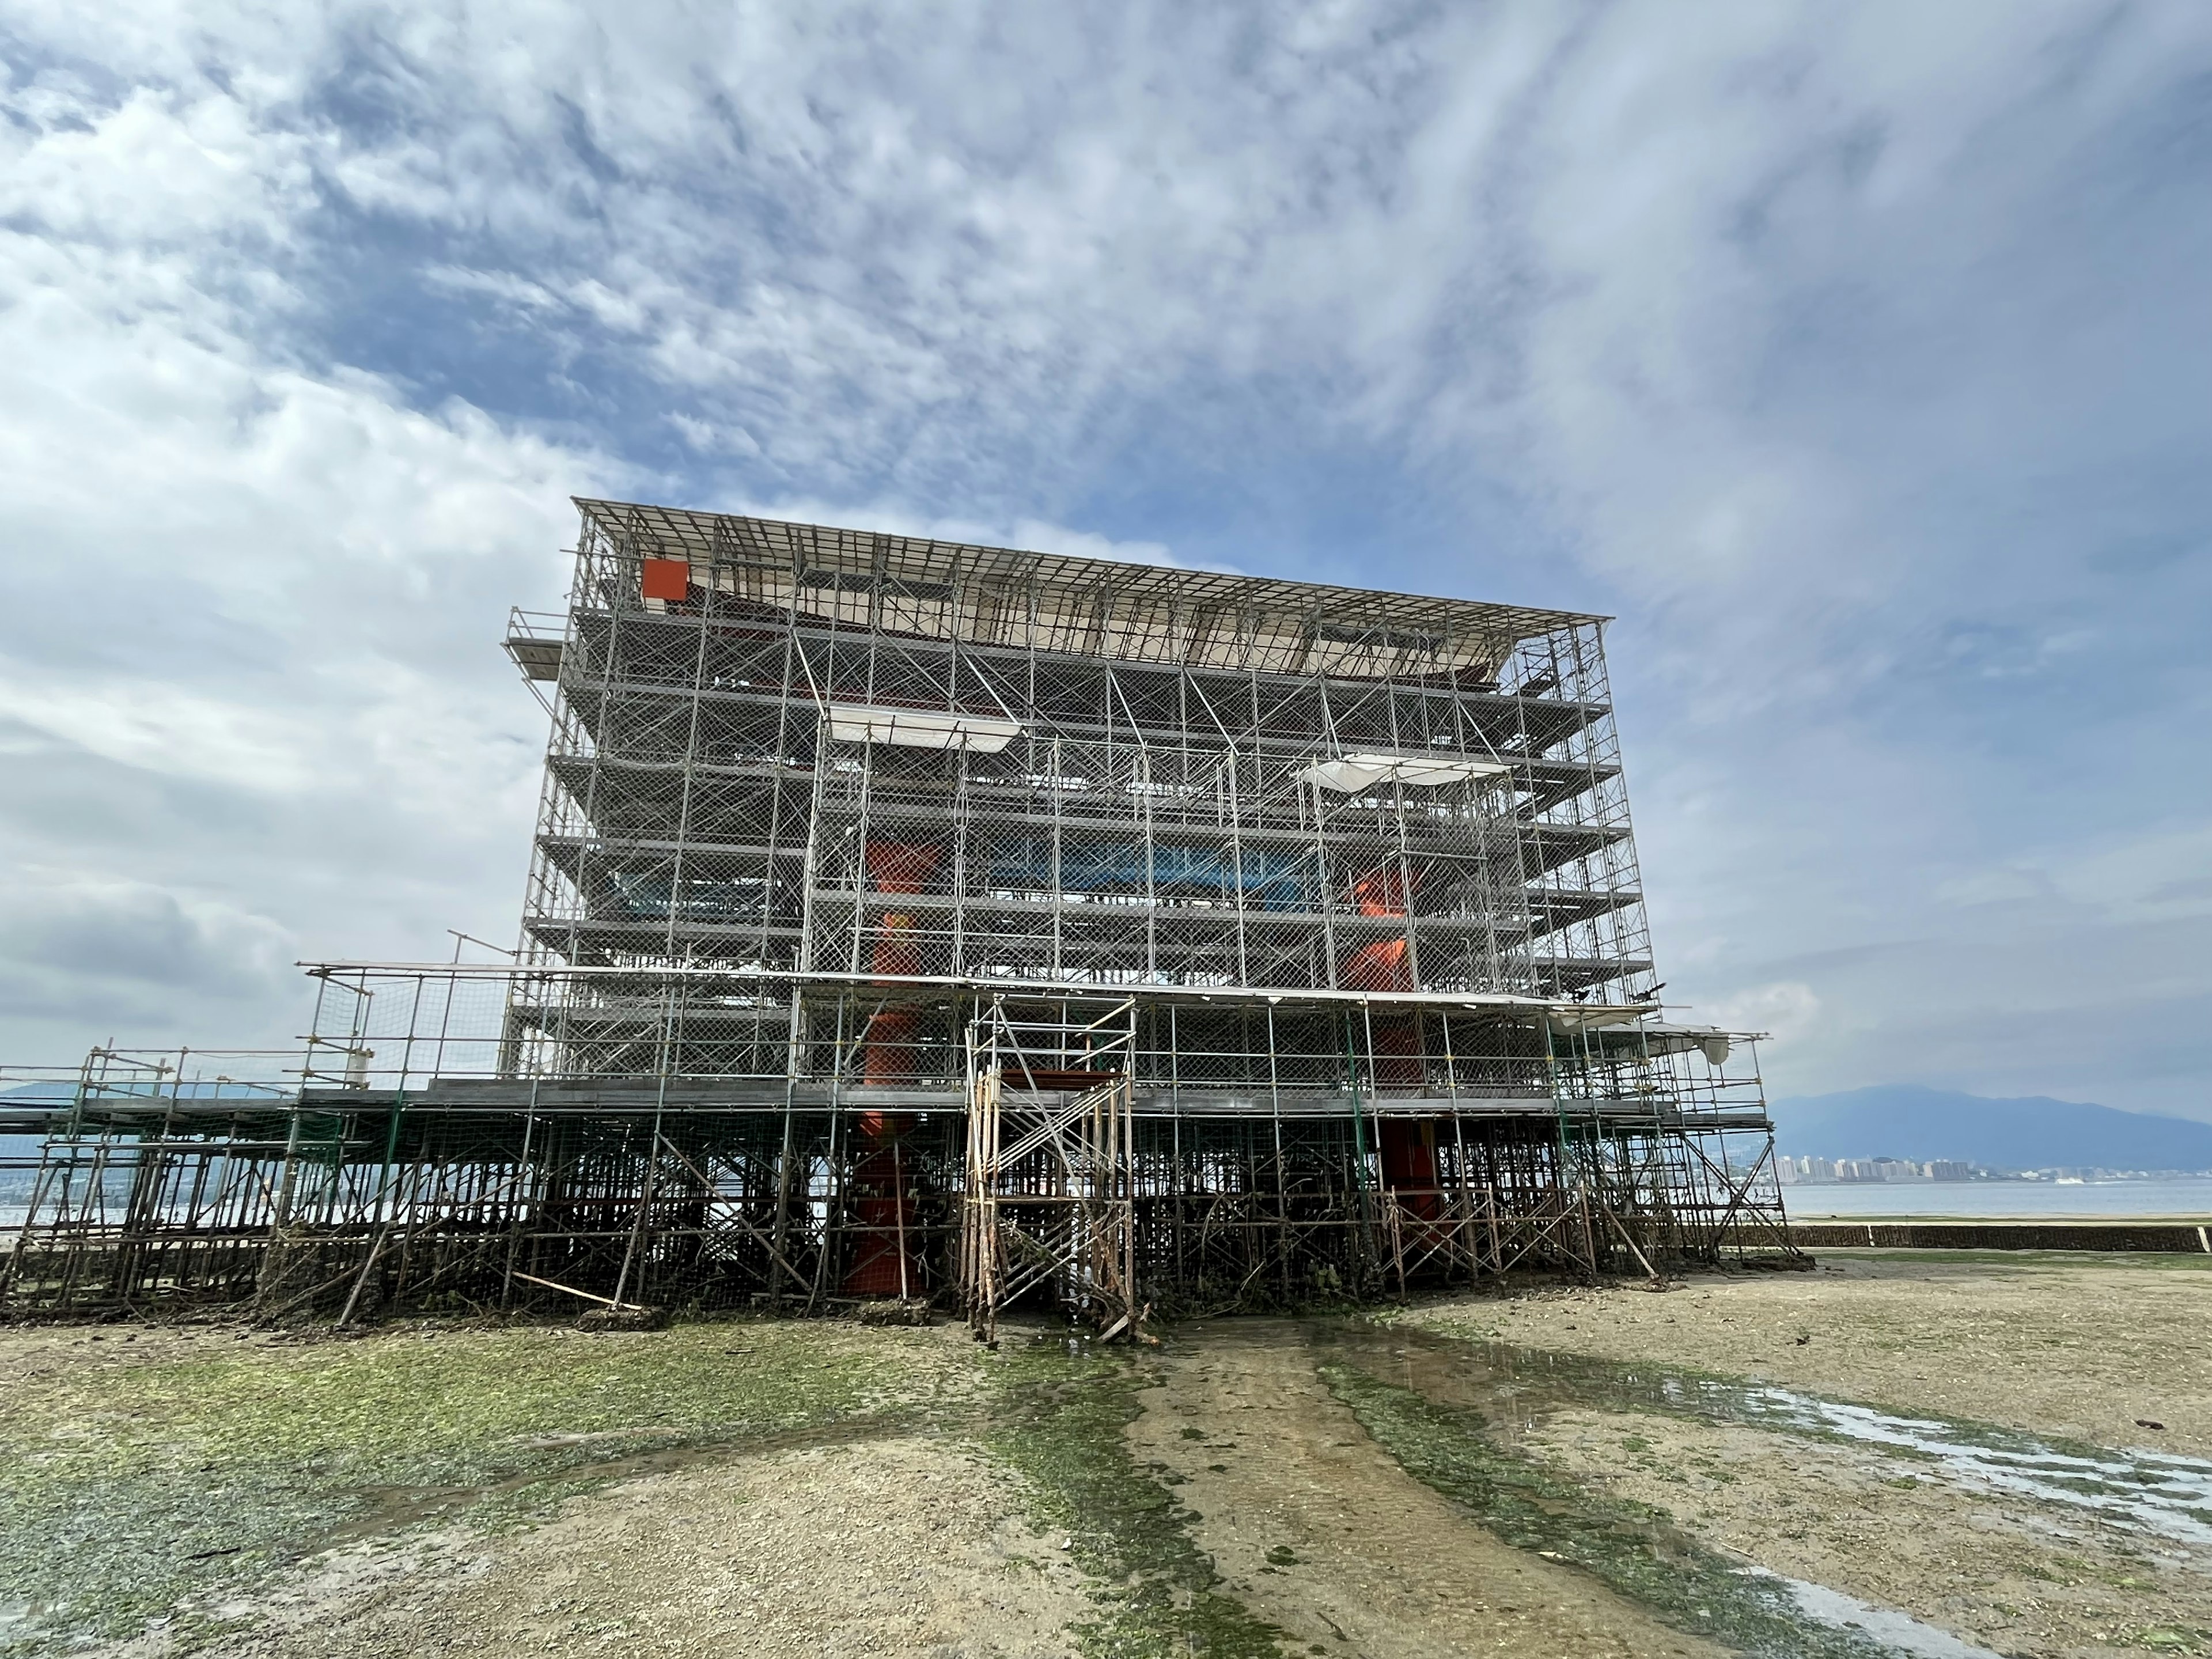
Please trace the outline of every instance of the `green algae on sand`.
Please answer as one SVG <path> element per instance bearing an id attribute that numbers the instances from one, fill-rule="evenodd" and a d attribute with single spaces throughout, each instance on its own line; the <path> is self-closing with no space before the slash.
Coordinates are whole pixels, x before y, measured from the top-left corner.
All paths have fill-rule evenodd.
<path id="1" fill-rule="evenodd" d="M 125 1359 L 118 1342 L 100 1364 L 52 1366 L 0 1397 L 0 1607 L 17 1615 L 0 1626 L 0 1653 L 27 1656 L 136 1632 L 163 1619 L 188 1640 L 226 1623 L 220 1608 L 330 1544 L 436 1517 L 464 1516 L 477 1528 L 513 1523 L 617 1474 L 642 1454 L 700 1450 L 844 1422 L 936 1392 L 942 1377 L 921 1366 L 906 1377 L 879 1338 L 864 1344 L 822 1324 L 688 1325 L 658 1333 L 586 1336 L 565 1328 L 422 1326 L 343 1340 L 271 1343 L 219 1328 L 158 1334 Z M 75 1333 L 14 1337 L 17 1347 L 90 1343 Z"/>
<path id="2" fill-rule="evenodd" d="M 1577 1566 L 1675 1627 L 1765 1659 L 1875 1659 L 1888 1650 L 1857 1632 L 1821 1626 L 1799 1613 L 1778 1582 L 1751 1577 L 1668 1525 L 1663 1512 L 1601 1496 L 1492 1443 L 1479 1413 L 1468 1407 L 1438 1404 L 1413 1389 L 1381 1380 L 1355 1364 L 1330 1360 L 1319 1367 L 1323 1381 L 1370 1436 L 1412 1475 L 1460 1504 L 1504 1541 Z"/>
<path id="3" fill-rule="evenodd" d="M 1139 1358 L 1082 1341 L 1048 1338 L 1006 1345 L 1000 1369 L 1006 1416 L 986 1439 L 990 1450 L 1027 1478 L 1038 1518 L 1065 1533 L 1078 1563 L 1102 1582 L 1098 1616 L 1073 1631 L 1084 1652 L 1096 1659 L 1166 1659 L 1167 1656 L 1205 1655 L 1215 1659 L 1275 1659 L 1284 1632 L 1253 1615 L 1238 1599 L 1221 1592 L 1212 1561 L 1191 1539 L 1188 1512 L 1176 1501 L 1159 1469 L 1137 1463 L 1124 1432 L 1140 1411 L 1139 1395 L 1153 1383 Z"/>

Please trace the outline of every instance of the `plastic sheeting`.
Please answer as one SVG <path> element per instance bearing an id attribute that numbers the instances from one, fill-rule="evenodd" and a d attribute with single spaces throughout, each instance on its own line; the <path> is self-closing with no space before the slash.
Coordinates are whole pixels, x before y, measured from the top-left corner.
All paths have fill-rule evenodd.
<path id="1" fill-rule="evenodd" d="M 1438 786 L 1501 775 L 1509 769 L 1504 763 L 1471 759 L 1402 756 L 1377 753 L 1360 753 L 1316 763 L 1298 772 L 1298 778 L 1336 793 L 1351 793 L 1385 781 L 1421 786 Z"/>
<path id="2" fill-rule="evenodd" d="M 1644 1019 L 1645 1007 L 1593 1005 L 1583 1008 L 1553 1010 L 1548 1019 L 1554 1034 L 1571 1038 L 1584 1031 L 1607 1031 L 1615 1038 L 1639 1045 L 1651 1055 L 1664 1055 L 1695 1050 L 1701 1052 L 1711 1065 L 1719 1067 L 1728 1060 L 1733 1046 L 1730 1034 L 1717 1027 L 1685 1025 Z"/>
<path id="3" fill-rule="evenodd" d="M 959 712 L 830 703 L 824 710 L 830 734 L 836 739 L 921 748 L 994 753 L 1003 750 L 1023 729 L 1020 722 L 1008 718 Z"/>
<path id="4" fill-rule="evenodd" d="M 1554 1009 L 1550 1017 L 1553 1030 L 1563 1033 L 1621 1025 L 1644 1019 L 1657 1009 L 1656 1002 L 1628 1005 L 1594 1004 Z"/>
<path id="5" fill-rule="evenodd" d="M 1717 1067 L 1725 1065 L 1732 1048 L 1730 1035 L 1715 1027 L 1656 1024 L 1645 1027 L 1647 1044 L 1654 1054 L 1680 1053 L 1692 1048 L 1701 1051 L 1710 1064 Z"/>
<path id="6" fill-rule="evenodd" d="M 1306 908 L 1308 860 L 1244 848 L 1240 859 L 1226 848 L 1156 844 L 1150 850 L 1150 884 L 1153 890 L 1180 890 L 1223 895 L 1239 890 L 1256 895 L 1266 910 L 1289 911 Z M 989 860 L 989 878 L 994 886 L 1038 891 L 1094 892 L 1141 892 L 1147 884 L 1147 848 L 1139 840 L 1062 847 L 1055 873 L 1050 842 L 1038 839 L 1000 848 Z"/>
<path id="7" fill-rule="evenodd" d="M 766 902 L 766 884 L 757 878 L 726 880 L 689 878 L 682 882 L 680 893 L 670 875 L 612 872 L 610 875 L 624 913 L 632 917 L 711 921 L 758 919 Z"/>

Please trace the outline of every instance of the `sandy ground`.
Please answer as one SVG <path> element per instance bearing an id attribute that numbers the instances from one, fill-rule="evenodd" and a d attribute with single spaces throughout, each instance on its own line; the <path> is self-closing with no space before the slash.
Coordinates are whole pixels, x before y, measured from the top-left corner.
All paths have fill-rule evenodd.
<path id="1" fill-rule="evenodd" d="M 873 1329 L 829 1322 L 739 1322 L 615 1335 L 424 1322 L 350 1340 L 204 1328 L 51 1327 L 0 1330 L 0 1425 L 9 1429 L 0 1506 L 14 1493 L 15 1577 L 79 1595 L 127 1593 L 163 1572 L 149 1630 L 101 1650 L 139 1659 L 190 1651 L 265 1659 L 422 1654 L 1066 1655 L 1069 1620 L 1095 1614 L 1089 1580 L 1028 1518 L 1034 1506 L 1019 1477 L 976 1449 L 981 1350 L 952 1328 Z M 101 1549 L 58 1580 L 29 1530 L 82 1528 Z M 304 1558 L 227 1586 L 221 1573 L 237 1545 Z M 527 1494 L 565 1469 L 592 1486 L 544 1511 Z M 295 1467 L 328 1492 L 329 1520 L 276 1486 Z M 562 1463 L 568 1449 L 603 1446 L 604 1461 Z M 64 1634 L 48 1650 L 80 1650 Z"/>
<path id="2" fill-rule="evenodd" d="M 811 1325 L 745 1326 L 605 1340 L 538 1333 L 393 1333 L 342 1351 L 207 1330 L 0 1332 L 19 1417 L 64 1445 L 100 1440 L 157 1406 L 199 1434 L 255 1407 L 269 1382 L 368 1378 L 396 1401 L 436 1386 L 487 1403 L 472 1435 L 541 1433 L 546 1422 L 633 1435 L 686 1405 L 691 1422 L 775 1411 L 832 1388 L 845 1415 L 804 1435 L 650 1458 L 529 1525 L 494 1531 L 450 1508 L 319 1554 L 234 1613 L 241 1632 L 201 1650 L 256 1659 L 451 1654 L 1051 1656 L 1071 1654 L 1100 1588 L 1031 1520 L 1035 1494 L 975 1444 L 978 1349 L 945 1331 L 886 1332 Z M 1400 1316 L 1455 1334 L 1775 1382 L 1819 1395 L 2120 1446 L 2212 1455 L 2212 1265 L 2188 1259 L 1834 1255 L 1814 1273 L 1698 1277 L 1671 1291 L 1544 1286 L 1437 1303 Z M 1218 1321 L 1178 1332 L 1143 1364 L 1152 1380 L 1126 1441 L 1139 1464 L 1160 1469 L 1228 1594 L 1287 1633 L 1285 1652 L 1395 1656 L 1583 1654 L 1683 1658 L 1715 1653 L 1571 1565 L 1507 1546 L 1394 1462 L 1322 1383 L 1307 1330 L 1290 1322 Z M 1537 1407 L 1520 1449 L 1609 1496 L 1665 1510 L 1690 1535 L 1729 1555 L 1901 1611 L 2001 1654 L 2100 1658 L 2144 1651 L 2212 1655 L 2212 1553 L 2120 1529 L 2072 1507 L 1972 1486 L 1884 1449 L 1560 1398 Z M 276 1426 L 303 1434 L 331 1395 L 303 1393 Z M 175 1361 L 174 1380 L 127 1393 L 137 1368 Z M 171 1650 L 160 1631 L 123 1649 L 133 1659 Z"/>
<path id="3" fill-rule="evenodd" d="M 947 1439 L 908 1437 L 737 1462 L 704 1462 L 574 1500 L 542 1527 L 495 1540 L 434 1539 L 405 1551 L 400 1571 L 377 1571 L 374 1549 L 349 1553 L 264 1609 L 277 1627 L 223 1647 L 240 1659 L 362 1659 L 421 1654 L 710 1656 L 896 1656 L 915 1659 L 1067 1655 L 1066 1624 L 1091 1610 L 1084 1576 L 1022 1520 L 1023 1500 L 1012 1478 Z"/>
<path id="4" fill-rule="evenodd" d="M 1881 1256 L 1824 1251 L 1813 1273 L 1697 1277 L 1662 1295 L 1632 1287 L 1551 1290 L 1508 1298 L 1477 1296 L 1428 1307 L 1413 1316 L 1442 1331 L 1607 1358 L 1654 1359 L 1735 1376 L 1759 1378 L 1831 1397 L 1974 1419 L 2103 1444 L 2212 1455 L 2212 1257 Z"/>
<path id="5" fill-rule="evenodd" d="M 43 1390 L 98 1389 L 100 1376 L 133 1368 L 289 1346 L 285 1338 L 270 1332 L 227 1326 L 112 1325 L 96 1328 L 66 1324 L 0 1328 L 0 1368 L 18 1391 L 36 1396 Z"/>
<path id="6" fill-rule="evenodd" d="M 2200 1650 L 2195 1633 L 2212 1628 L 2212 1572 L 2204 1555 L 2020 1498 L 1966 1492 L 1928 1477 L 1925 1468 L 1859 1447 L 1803 1442 L 1753 1429 L 1690 1424 L 1647 1414 L 1568 1411 L 1552 1416 L 1525 1446 L 1606 1492 L 1667 1510 L 1691 1534 L 1761 1566 L 1898 1610 L 2001 1654 L 2103 1656 L 2151 1650 Z"/>
<path id="7" fill-rule="evenodd" d="M 1458 1334 L 1613 1358 L 1657 1361 L 1909 1412 L 1926 1412 L 2102 1444 L 2202 1455 L 2212 1448 L 2212 1272 L 2199 1265 L 2116 1258 L 1973 1259 L 1826 1255 L 1815 1274 L 1697 1278 L 1663 1295 L 1633 1287 L 1548 1290 L 1511 1299 L 1473 1297 L 1421 1310 L 1417 1322 Z M 1523 1448 L 1613 1495 L 1663 1508 L 1692 1535 L 1759 1565 L 1895 1608 L 2002 1654 L 2086 1656 L 2150 1651 L 2212 1653 L 2212 1552 L 2112 1526 L 2074 1509 L 1935 1478 L 1924 1464 L 1874 1448 L 1639 1412 L 1553 1411 L 1522 1440 Z"/>
<path id="8" fill-rule="evenodd" d="M 1635 1656 L 1686 1659 L 1721 1650 L 1676 1633 L 1582 1574 L 1505 1545 L 1399 1468 L 1327 1391 L 1297 1328 L 1285 1322 L 1226 1322 L 1182 1335 L 1129 1437 L 1137 1455 L 1182 1478 L 1176 1496 L 1200 1514 L 1194 1532 L 1233 1594 L 1311 1652 L 1420 1659 L 1461 1654 Z"/>

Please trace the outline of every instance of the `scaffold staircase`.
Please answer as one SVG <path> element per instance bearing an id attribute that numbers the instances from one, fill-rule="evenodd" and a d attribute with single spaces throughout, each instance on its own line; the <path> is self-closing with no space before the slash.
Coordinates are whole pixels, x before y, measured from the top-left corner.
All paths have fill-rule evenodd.
<path id="1" fill-rule="evenodd" d="M 1133 1335 L 1143 1316 L 1134 1299 L 1133 1162 L 1131 1147 L 1132 1071 L 1136 1029 L 1134 1000 L 1123 1000 L 1088 1022 L 1068 1012 L 1054 1018 L 1021 1017 L 996 997 L 970 1023 L 968 1036 L 968 1146 L 960 1273 L 963 1306 L 977 1335 L 994 1340 L 1000 1312 L 1030 1293 L 1048 1289 L 1072 1316 L 1094 1326 L 1103 1340 Z"/>

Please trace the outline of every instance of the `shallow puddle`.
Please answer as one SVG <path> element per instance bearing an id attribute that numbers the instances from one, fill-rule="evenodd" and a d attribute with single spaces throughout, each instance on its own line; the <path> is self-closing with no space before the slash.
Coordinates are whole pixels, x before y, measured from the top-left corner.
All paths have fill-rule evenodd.
<path id="1" fill-rule="evenodd" d="M 1839 1447 L 1858 1445 L 1911 1474 L 1886 1484 L 1950 1486 L 1964 1503 L 2030 1499 L 2045 1518 L 2026 1517 L 2027 1528 L 2063 1538 L 2066 1513 L 2095 1524 L 2118 1555 L 2181 1570 L 2212 1536 L 2212 1462 L 2160 1452 L 2106 1449 L 1959 1419 L 1907 1414 L 1681 1369 L 1476 1341 L 1353 1319 L 1306 1321 L 1298 1327 L 1330 1389 L 1410 1473 L 1459 1502 L 1498 1536 L 1536 1553 L 1573 1563 L 1659 1613 L 1678 1629 L 1701 1631 L 1746 1653 L 1883 1653 L 1978 1659 L 1990 1650 L 1876 1601 L 1746 1564 L 1758 1547 L 1737 1537 L 1727 1551 L 1693 1540 L 1655 1504 L 1613 1495 L 1597 1474 L 1560 1468 L 1547 1443 L 1561 1414 L 1657 1413 L 1707 1431 L 1748 1429 Z M 2124 1609 L 2081 1601 L 2073 1581 L 2105 1577 L 2056 1551 L 2048 1563 L 2020 1562 L 2026 1599 L 2038 1607 L 2040 1580 L 2075 1597 L 2068 1605 L 2083 1638 L 2197 1651 L 2212 1632 L 2148 1623 L 2154 1603 Z M 2026 1635 L 2019 1610 L 1996 1595 L 1983 1597 L 1971 1629 L 1985 1641 L 1992 1626 Z"/>
<path id="2" fill-rule="evenodd" d="M 1161 1364 L 1194 1378 L 1183 1393 L 1191 1446 L 1166 1451 L 1197 1495 L 1209 1469 L 1238 1482 L 1248 1477 L 1237 1456 L 1208 1463 L 1219 1434 L 1194 1379 L 1264 1370 L 1257 1361 L 1228 1360 L 1232 1350 L 1303 1351 L 1303 1363 L 1401 1469 L 1522 1555 L 1577 1570 L 1680 1632 L 1751 1655 L 1915 1655 L 1934 1659 L 1986 1659 L 1991 1650 L 1890 1606 L 1759 1567 L 1683 1529 L 1665 1510 L 1617 1496 L 1553 1462 L 1541 1446 L 1548 1423 L 1561 1412 L 1654 1412 L 1708 1425 L 1749 1428 L 1834 1444 L 1855 1443 L 1907 1462 L 1916 1475 L 1990 1497 L 2021 1497 L 2080 1515 L 2117 1531 L 2195 1547 L 2212 1534 L 2212 1462 L 2161 1453 L 2117 1452 L 1969 1422 L 1905 1414 L 1679 1369 L 1475 1342 L 1352 1318 L 1213 1321 L 1173 1333 Z M 1285 1412 L 1284 1402 L 1260 1400 L 1245 1377 L 1237 1409 Z M 1273 1608 L 1283 1592 L 1239 1579 Z M 1199 1507 L 1226 1502 L 1218 1481 Z"/>
<path id="3" fill-rule="evenodd" d="M 1881 1446 L 1911 1457 L 1929 1472 L 1966 1486 L 2003 1491 L 2094 1515 L 2110 1524 L 2192 1545 L 2212 1544 L 2212 1461 L 2142 1450 L 2122 1452 L 2047 1439 L 1991 1425 L 1897 1414 L 1770 1385 L 1740 1382 L 1662 1367 L 1455 1339 L 1413 1330 L 1347 1322 L 1316 1326 L 1315 1340 L 1376 1376 L 1410 1388 L 1442 1403 L 1472 1407 L 1508 1441 L 1561 1407 L 1653 1410 L 1695 1419 Z"/>
<path id="4" fill-rule="evenodd" d="M 1222 1588 L 1289 1636 L 1285 1651 L 1382 1659 L 1449 1659 L 1466 1654 L 1589 1656 L 1589 1659 L 1721 1659 L 1733 1644 L 1720 1638 L 1726 1612 L 1709 1603 L 1665 1610 L 1561 1549 L 1528 1547 L 1560 1539 L 1509 1536 L 1487 1508 L 1437 1475 L 1437 1444 L 1425 1441 L 1418 1455 L 1389 1431 L 1419 1404 L 1378 1382 L 1350 1399 L 1325 1372 L 1304 1328 L 1287 1322 L 1236 1322 L 1170 1340 L 1127 1433 L 1132 1451 L 1182 1500 L 1181 1521 L 1221 1577 Z M 1805 1647 L 1795 1622 L 1776 1620 L 1769 1653 L 1870 1653 L 1864 1646 Z M 1763 1596 L 1784 1607 L 1786 1596 L 1741 1586 L 1722 1573 L 1736 1600 Z"/>
<path id="5" fill-rule="evenodd" d="M 1831 1629 L 1860 1631 L 1890 1651 L 1917 1659 L 2001 1659 L 1992 1650 L 1969 1643 L 1893 1609 L 1881 1607 L 1827 1587 L 1771 1573 L 1759 1568 L 1743 1569 L 1746 1577 L 1773 1583 L 1784 1588 L 1807 1617 Z"/>
<path id="6" fill-rule="evenodd" d="M 903 1400 L 879 1369 L 890 1358 L 821 1328 L 763 1328 L 782 1352 L 740 1374 L 721 1364 L 729 1334 L 697 1331 L 601 1346 L 516 1332 L 428 1348 L 403 1339 L 226 1363 L 220 1392 L 180 1365 L 100 1374 L 100 1387 L 149 1408 L 94 1424 L 137 1461 L 60 1440 L 18 1462 L 17 1518 L 78 1541 L 67 1572 L 43 1552 L 0 1575 L 0 1653 L 57 1649 L 269 1581 L 313 1551 L 452 1516 L 478 1528 L 535 1522 L 567 1493 L 737 1457 L 912 1431 L 978 1441 L 1021 1473 L 1059 1558 L 1094 1575 L 1095 1612 L 1069 1632 L 1089 1655 L 1362 1653 L 1408 1659 L 1457 1652 L 1806 1656 L 1808 1659 L 1986 1659 L 1986 1650 L 1875 1603 L 1759 1569 L 1688 1534 L 1654 1504 L 1637 1504 L 1547 1460 L 1534 1431 L 1562 1410 L 1642 1411 L 1875 1449 L 1958 1486 L 2015 1495 L 2191 1547 L 2212 1541 L 2212 1462 L 2158 1453 L 2118 1453 L 1960 1422 L 1897 1413 L 1678 1369 L 1486 1344 L 1351 1319 L 1213 1321 L 1170 1332 L 1163 1350 L 1102 1349 L 1062 1334 L 1011 1340 L 994 1355 L 961 1344 L 935 1383 L 919 1346 Z M 386 1406 L 426 1398 L 489 1407 L 522 1358 L 544 1348 L 543 1392 L 386 1451 Z M 1824 1577 L 1831 1568 L 1777 1559 L 1773 1565 Z M 1854 1581 L 1862 1594 L 1911 1595 Z"/>
<path id="7" fill-rule="evenodd" d="M 1437 1398 L 1402 1381 L 1377 1375 L 1350 1356 L 1357 1341 L 1318 1346 L 1319 1375 L 1371 1437 L 1416 1479 L 1451 1499 L 1498 1538 L 1545 1559 L 1581 1570 L 1619 1595 L 1640 1605 L 1678 1631 L 1697 1633 L 1730 1650 L 1765 1659 L 1860 1659 L 1905 1650 L 1873 1635 L 1858 1620 L 1831 1619 L 1797 1594 L 1790 1581 L 1744 1571 L 1741 1561 L 1708 1547 L 1674 1524 L 1664 1511 L 1610 1496 L 1525 1453 L 1476 1406 Z"/>

